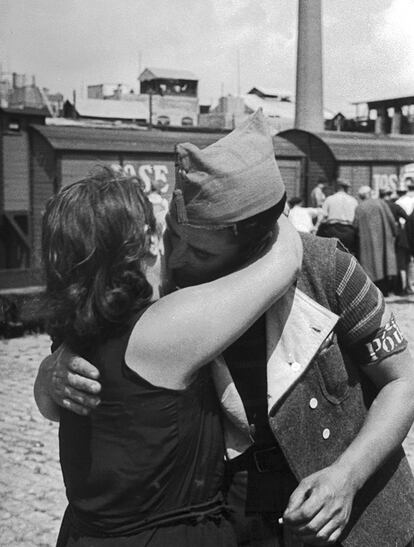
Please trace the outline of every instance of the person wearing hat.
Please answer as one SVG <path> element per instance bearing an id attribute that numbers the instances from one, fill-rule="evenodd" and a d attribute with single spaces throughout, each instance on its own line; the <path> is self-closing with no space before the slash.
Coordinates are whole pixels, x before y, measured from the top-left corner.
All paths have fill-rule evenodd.
<path id="1" fill-rule="evenodd" d="M 236 539 L 223 496 L 225 462 L 220 410 L 207 364 L 252 324 L 260 313 L 286 292 L 296 277 L 301 261 L 301 241 L 285 216 L 271 226 L 262 252 L 237 271 L 208 283 L 176 291 L 162 298 L 156 297 L 161 281 L 156 220 L 153 209 L 138 180 L 104 168 L 81 180 L 63 188 L 48 201 L 42 223 L 42 254 L 46 277 L 47 331 L 55 341 L 88 358 L 101 374 L 102 402 L 90 417 L 80 417 L 71 412 L 58 412 L 47 396 L 36 390 L 38 401 L 46 416 L 59 419 L 59 455 L 68 501 L 57 543 L 57 547 L 165 547 L 235 547 Z M 256 298 L 245 303 L 243 296 L 254 285 Z"/>
<path id="2" fill-rule="evenodd" d="M 337 191 L 332 195 L 327 197 L 322 206 L 323 215 L 323 219 L 318 231 L 318 235 L 324 237 L 337 237 L 349 251 L 354 254 L 356 250 L 355 231 L 353 225 L 355 210 L 358 204 L 357 200 L 353 196 L 349 195 L 351 185 L 349 181 L 344 179 L 337 179 L 336 183 L 337 187 Z"/>
<path id="3" fill-rule="evenodd" d="M 406 212 L 408 216 L 413 212 L 414 208 L 414 178 L 408 176 L 405 180 L 406 190 L 405 194 L 398 199 L 396 203 L 402 207 Z"/>
<path id="4" fill-rule="evenodd" d="M 212 370 L 222 409 L 230 481 L 229 500 L 235 510 L 240 544 L 296 545 L 292 537 L 305 544 L 371 547 L 408 544 L 414 535 L 414 484 L 412 475 L 400 444 L 411 426 L 414 416 L 414 368 L 404 339 L 382 296 L 354 258 L 335 240 L 301 234 L 304 252 L 301 272 L 295 285 L 240 338 L 225 351 Z M 284 201 L 284 187 L 275 161 L 271 137 L 259 111 L 237 130 L 204 150 L 189 144 L 178 146 L 177 188 L 170 208 L 167 245 L 171 249 L 168 265 L 177 286 L 189 286 L 218 277 L 240 266 L 257 248 L 257 239 L 246 235 L 245 227 L 249 226 L 263 239 L 262 222 L 257 222 L 257 215 L 279 215 Z M 57 370 L 44 381 L 57 403 L 85 413 L 96 405 L 97 376 L 90 364 L 68 354 L 52 364 Z M 253 285 L 244 297 L 246 301 L 256 297 Z"/>
<path id="5" fill-rule="evenodd" d="M 407 235 L 407 227 L 406 222 L 408 218 L 407 214 L 404 209 L 397 204 L 393 198 L 393 191 L 388 188 L 379 189 L 379 196 L 389 208 L 393 216 L 397 231 L 397 234 L 395 240 L 395 250 L 398 274 L 393 287 L 393 292 L 397 295 L 406 295 L 410 293 L 407 283 L 407 272 L 410 259 L 410 247 Z"/>
<path id="6" fill-rule="evenodd" d="M 357 256 L 360 263 L 370 278 L 375 283 L 385 296 L 387 296 L 393 279 L 397 274 L 397 265 L 395 249 L 395 240 L 397 233 L 397 227 L 390 209 L 380 198 L 372 198 L 372 188 L 364 185 L 358 190 L 358 195 L 361 200 L 355 211 L 354 225 L 356 230 L 358 246 Z"/>

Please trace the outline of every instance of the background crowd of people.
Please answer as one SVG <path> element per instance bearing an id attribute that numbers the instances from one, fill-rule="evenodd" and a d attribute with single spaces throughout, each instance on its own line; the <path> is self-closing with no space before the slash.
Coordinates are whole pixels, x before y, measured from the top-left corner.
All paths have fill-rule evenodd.
<path id="1" fill-rule="evenodd" d="M 358 191 L 358 199 L 351 195 L 351 185 L 348 180 L 336 179 L 336 193 L 326 196 L 326 183 L 321 179 L 310 195 L 310 207 L 304 207 L 302 198 L 296 196 L 289 201 L 289 219 L 299 231 L 316 234 L 323 237 L 336 237 L 359 261 L 369 276 L 386 297 L 390 293 L 401 295 L 414 294 L 414 178 L 407 178 L 405 182 L 406 188 L 399 188 L 395 193 L 390 189 L 380 189 L 378 195 L 368 186 L 361 186 Z"/>

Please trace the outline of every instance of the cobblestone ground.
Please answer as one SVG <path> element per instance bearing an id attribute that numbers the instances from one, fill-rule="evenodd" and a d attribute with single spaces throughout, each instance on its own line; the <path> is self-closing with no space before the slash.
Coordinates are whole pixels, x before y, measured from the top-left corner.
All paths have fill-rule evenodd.
<path id="1" fill-rule="evenodd" d="M 54 546 L 65 503 L 65 497 L 58 458 L 57 425 L 42 418 L 35 405 L 32 393 L 33 385 L 40 358 L 49 352 L 50 342 L 46 335 L 33 335 L 20 338 L 0 341 L 0 493 L 0 543 L 1 547 L 18 546 Z"/>
<path id="2" fill-rule="evenodd" d="M 402 331 L 408 340 L 411 353 L 414 359 L 414 296 L 408 297 L 390 297 L 386 299 L 389 306 L 395 315 L 398 321 L 398 323 Z M 406 452 L 413 471 L 414 473 L 414 425 L 405 441 L 404 446 Z"/>
<path id="3" fill-rule="evenodd" d="M 0 497 L 0 547 L 25 546 L 29 547 L 38 546 L 48 547 L 54 545 L 65 504 L 64 492 L 58 460 L 57 429 L 56 424 L 43 419 L 36 409 L 32 394 L 32 387 L 40 358 L 49 352 L 49 341 L 47 335 L 30 335 L 22 338 L 9 340 L 0 340 Z M 414 349 L 414 297 L 408 298 L 389 298 L 388 302 L 398 318 L 399 324 L 410 341 L 410 345 Z M 411 464 L 414 470 L 414 427 L 405 443 Z"/>

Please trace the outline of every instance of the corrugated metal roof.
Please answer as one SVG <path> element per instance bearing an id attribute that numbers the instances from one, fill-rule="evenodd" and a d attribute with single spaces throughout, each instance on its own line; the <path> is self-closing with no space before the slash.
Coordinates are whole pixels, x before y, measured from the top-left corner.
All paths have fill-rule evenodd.
<path id="1" fill-rule="evenodd" d="M 414 136 L 408 135 L 380 135 L 364 133 L 326 131 L 315 134 L 327 144 L 338 161 L 390 161 L 405 162 L 409 163 L 414 161 Z"/>
<path id="2" fill-rule="evenodd" d="M 277 117 L 290 122 L 286 127 L 293 127 L 295 116 L 295 101 L 283 101 L 273 98 L 264 98 L 257 95 L 248 93 L 250 94 L 243 95 L 243 99 L 247 107 L 252 111 L 256 111 L 258 108 L 262 108 L 265 116 L 273 117 Z M 323 114 L 326 119 L 332 118 L 334 114 L 331 110 L 324 108 Z"/>
<path id="3" fill-rule="evenodd" d="M 255 94 L 247 94 L 242 97 L 246 106 L 255 112 L 258 108 L 262 108 L 265 116 L 275 116 L 292 121 L 292 127 L 295 114 L 295 103 L 269 98 L 262 98 Z"/>
<path id="4" fill-rule="evenodd" d="M 79 127 L 71 126 L 54 126 L 32 125 L 33 129 L 47 140 L 54 150 L 79 151 L 121 152 L 142 153 L 165 153 L 172 154 L 177 143 L 190 142 L 201 148 L 206 147 L 224 136 L 224 132 L 205 132 L 148 130 L 139 130 L 112 128 Z M 305 155 L 295 145 L 284 139 L 276 136 L 273 140 L 277 156 L 301 157 Z"/>
<path id="5" fill-rule="evenodd" d="M 350 103 L 356 105 L 367 104 L 369 108 L 375 109 L 376 108 L 390 108 L 396 106 L 401 106 L 410 105 L 414 104 L 414 96 L 413 95 L 409 96 L 391 98 L 381 99 L 363 100 Z"/>
<path id="6" fill-rule="evenodd" d="M 75 106 L 76 112 L 83 117 L 107 119 L 124 119 L 128 120 L 139 119 L 147 119 L 149 115 L 149 111 L 148 98 L 146 97 L 141 101 L 133 101 L 111 100 L 95 99 L 77 100 Z"/>
<path id="7" fill-rule="evenodd" d="M 269 88 L 261 86 L 255 86 L 247 93 L 250 94 L 256 94 L 256 90 L 267 97 L 277 98 L 286 97 L 292 98 L 293 94 L 291 91 L 278 89 L 276 88 Z"/>
<path id="8" fill-rule="evenodd" d="M 198 80 L 198 78 L 195 74 L 190 71 L 186 70 L 180 70 L 160 68 L 148 67 L 141 74 L 138 79 L 142 81 L 153 79 L 167 79 L 190 80 Z"/>
<path id="9" fill-rule="evenodd" d="M 148 130 L 137 130 L 117 128 L 76 127 L 72 126 L 42 126 L 36 125 L 32 128 L 44 137 L 55 150 L 80 151 L 129 152 L 173 153 L 175 144 L 189 141 L 200 147 L 205 147 L 222 137 L 223 133 L 207 133 L 176 131 Z"/>

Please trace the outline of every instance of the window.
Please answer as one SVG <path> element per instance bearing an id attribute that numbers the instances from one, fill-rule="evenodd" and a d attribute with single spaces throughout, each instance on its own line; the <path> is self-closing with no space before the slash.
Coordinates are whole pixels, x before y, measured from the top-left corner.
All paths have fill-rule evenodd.
<path id="1" fill-rule="evenodd" d="M 8 124 L 8 129 L 9 131 L 18 132 L 20 131 L 20 124 L 19 120 L 11 118 Z"/>
<path id="2" fill-rule="evenodd" d="M 182 118 L 181 123 L 182 126 L 193 126 L 194 124 L 192 117 L 186 116 Z"/>
<path id="3" fill-rule="evenodd" d="M 169 126 L 170 124 L 170 119 L 168 116 L 164 115 L 159 115 L 157 121 L 157 125 L 164 126 Z"/>

